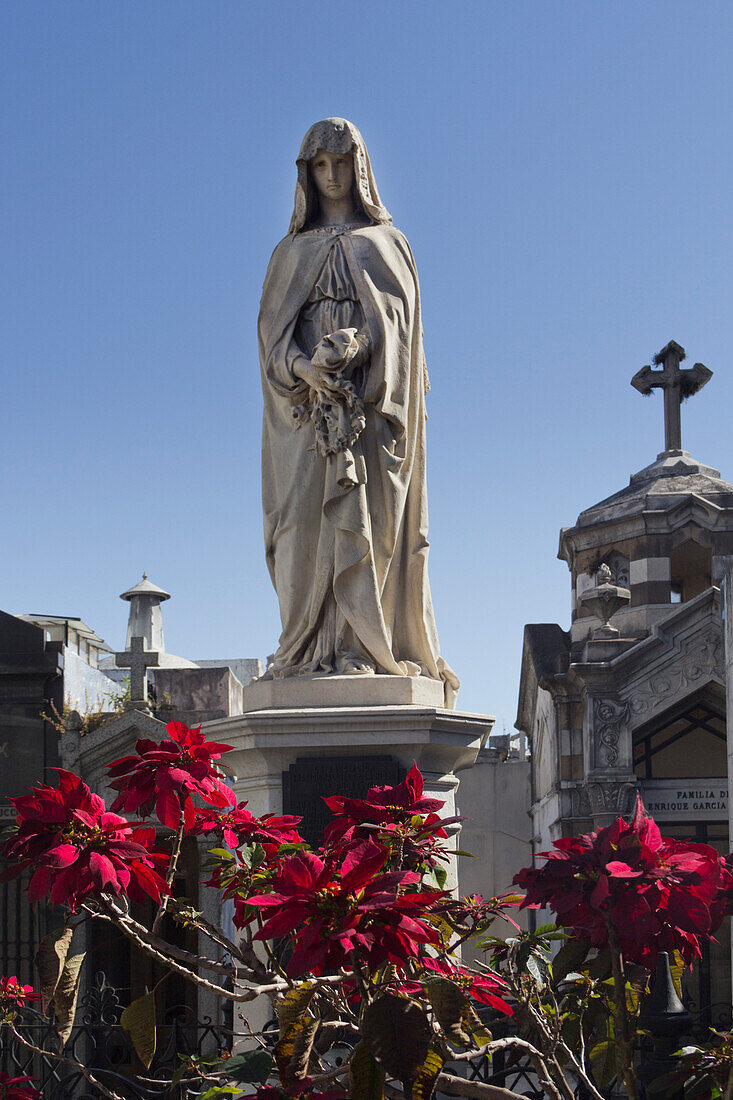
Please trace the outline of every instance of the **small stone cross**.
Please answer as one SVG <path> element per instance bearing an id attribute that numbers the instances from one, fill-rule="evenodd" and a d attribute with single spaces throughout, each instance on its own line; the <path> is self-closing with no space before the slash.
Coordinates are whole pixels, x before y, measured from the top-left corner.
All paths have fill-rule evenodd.
<path id="1" fill-rule="evenodd" d="M 130 651 L 115 654 L 117 667 L 130 668 L 130 707 L 134 709 L 142 709 L 148 706 L 147 678 L 147 669 L 158 665 L 159 652 L 148 651 L 144 649 L 145 641 L 141 636 L 131 638 Z"/>
<path id="2" fill-rule="evenodd" d="M 649 364 L 645 366 L 635 374 L 631 381 L 631 385 L 644 395 L 650 394 L 654 388 L 662 388 L 664 392 L 665 452 L 681 452 L 681 402 L 686 398 L 695 394 L 709 381 L 713 372 L 699 362 L 690 368 L 681 369 L 680 364 L 686 357 L 685 349 L 674 341 L 670 341 L 654 358 L 654 364 L 663 368 L 655 371 Z"/>

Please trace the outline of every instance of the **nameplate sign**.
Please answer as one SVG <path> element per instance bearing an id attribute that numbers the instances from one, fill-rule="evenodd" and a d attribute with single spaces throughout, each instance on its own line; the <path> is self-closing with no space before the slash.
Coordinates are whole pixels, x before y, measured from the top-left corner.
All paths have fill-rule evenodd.
<path id="1" fill-rule="evenodd" d="M 720 777 L 710 778 L 648 780 L 640 785 L 640 792 L 648 815 L 660 820 L 709 821 L 713 820 L 728 821 L 729 792 L 727 780 Z"/>

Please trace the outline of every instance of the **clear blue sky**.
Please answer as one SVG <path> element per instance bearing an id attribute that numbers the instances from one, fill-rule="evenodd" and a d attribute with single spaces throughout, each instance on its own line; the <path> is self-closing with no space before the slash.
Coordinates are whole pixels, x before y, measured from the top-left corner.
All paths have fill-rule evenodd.
<path id="1" fill-rule="evenodd" d="M 383 199 L 414 248 L 422 283 L 426 348 L 433 388 L 429 398 L 431 578 L 443 653 L 465 683 L 458 705 L 514 722 L 524 622 L 569 622 L 569 573 L 556 558 L 558 533 L 580 510 L 621 487 L 663 447 L 661 396 L 644 400 L 629 385 L 630 376 L 672 337 L 716 373 L 711 383 L 683 411 L 683 445 L 733 480 L 731 314 L 733 299 L 733 9 L 728 2 L 508 2 L 217 0 L 6 0 L 0 7 L 0 223 L 3 445 L 0 523 L 3 610 L 81 615 L 115 648 L 123 643 L 127 607 L 116 597 L 145 571 L 175 596 L 165 607 L 167 648 L 192 658 L 268 654 L 280 629 L 263 557 L 259 493 L 260 399 L 254 323 L 268 254 L 289 225 L 298 143 L 312 121 L 335 113 L 353 119 L 365 136 Z"/>

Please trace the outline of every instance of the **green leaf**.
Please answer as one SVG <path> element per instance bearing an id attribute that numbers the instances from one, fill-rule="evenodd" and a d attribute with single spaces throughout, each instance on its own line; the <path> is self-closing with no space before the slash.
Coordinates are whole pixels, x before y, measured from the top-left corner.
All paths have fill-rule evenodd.
<path id="1" fill-rule="evenodd" d="M 684 959 L 678 951 L 674 951 L 670 953 L 670 970 L 677 995 L 682 998 L 681 982 L 685 967 Z"/>
<path id="2" fill-rule="evenodd" d="M 701 1100 L 705 1097 L 720 1095 L 720 1090 L 716 1087 L 716 1083 L 713 1077 L 709 1073 L 705 1073 L 699 1076 L 697 1074 L 685 1084 L 685 1100 Z"/>
<path id="3" fill-rule="evenodd" d="M 428 1050 L 427 1056 L 414 1081 L 412 1092 L 412 1100 L 431 1100 L 436 1087 L 437 1081 L 444 1065 L 444 1058 L 440 1050 L 435 1046 L 431 1044 Z"/>
<path id="4" fill-rule="evenodd" d="M 220 860 L 230 862 L 234 861 L 235 857 L 230 850 L 222 848 L 216 848 L 208 850 L 208 855 L 215 856 Z"/>
<path id="5" fill-rule="evenodd" d="M 433 869 L 433 875 L 440 889 L 443 889 L 447 880 L 447 870 L 442 864 L 437 864 Z"/>
<path id="6" fill-rule="evenodd" d="M 468 999 L 462 1014 L 462 1024 L 463 1030 L 469 1032 L 478 1048 L 482 1047 L 493 1040 L 492 1033 L 486 1028 L 469 1000 Z"/>
<path id="7" fill-rule="evenodd" d="M 139 1058 L 146 1070 L 150 1068 L 156 1049 L 155 1001 L 154 993 L 150 992 L 138 998 L 125 1008 L 120 1018 L 120 1024 L 127 1033 Z"/>
<path id="8" fill-rule="evenodd" d="M 369 1048 L 364 1042 L 360 1042 L 354 1049 L 349 1062 L 350 1084 L 350 1092 L 351 1100 L 384 1100 L 385 1070 L 376 1059 Z"/>
<path id="9" fill-rule="evenodd" d="M 184 1076 L 189 1070 L 188 1059 L 183 1059 L 180 1065 L 175 1070 L 172 1076 L 170 1084 L 170 1089 L 171 1093 L 181 1081 Z M 183 1058 L 180 1054 L 178 1057 Z"/>
<path id="10" fill-rule="evenodd" d="M 390 1076 L 409 1084 L 415 1079 L 426 1060 L 432 1032 L 426 1014 L 420 1005 L 410 999 L 393 994 L 384 994 L 363 1008 L 361 1022 L 361 1032 L 364 1040 Z"/>
<path id="11" fill-rule="evenodd" d="M 566 941 L 552 961 L 552 970 L 553 982 L 557 984 L 567 978 L 571 972 L 577 972 L 585 960 L 590 949 L 590 943 L 587 939 L 579 938 L 571 938 Z"/>
<path id="12" fill-rule="evenodd" d="M 606 1039 L 597 1044 L 590 1052 L 589 1058 L 594 1079 L 599 1089 L 603 1090 L 612 1081 L 616 1074 L 616 1048 L 614 1043 Z"/>
<path id="13" fill-rule="evenodd" d="M 526 970 L 534 977 L 538 984 L 543 985 L 547 968 L 547 964 L 542 959 L 535 955 L 530 954 L 526 961 Z"/>
<path id="14" fill-rule="evenodd" d="M 60 978 L 73 935 L 73 929 L 67 926 L 56 930 L 42 940 L 36 953 L 35 963 L 40 975 L 42 1006 L 43 1013 L 47 1015 Z"/>
<path id="15" fill-rule="evenodd" d="M 587 968 L 589 977 L 593 979 L 604 979 L 610 976 L 611 972 L 611 962 L 610 951 L 607 946 L 600 950 L 596 956 L 590 963 Z"/>
<path id="16" fill-rule="evenodd" d="M 274 1061 L 273 1057 L 269 1052 L 259 1049 L 255 1049 L 242 1054 L 234 1055 L 223 1063 L 220 1068 L 235 1081 L 241 1083 L 251 1083 L 264 1084 L 270 1075 Z"/>
<path id="17" fill-rule="evenodd" d="M 85 957 L 85 952 L 71 957 L 66 957 L 61 975 L 54 993 L 52 1002 L 54 1013 L 56 1030 L 59 1036 L 62 1050 L 69 1037 L 73 1026 L 79 989 L 82 963 Z"/>
<path id="18" fill-rule="evenodd" d="M 535 938 L 541 937 L 553 933 L 558 933 L 557 925 L 553 923 L 548 923 L 537 927 L 531 935 Z M 568 933 L 561 933 L 564 939 Z"/>

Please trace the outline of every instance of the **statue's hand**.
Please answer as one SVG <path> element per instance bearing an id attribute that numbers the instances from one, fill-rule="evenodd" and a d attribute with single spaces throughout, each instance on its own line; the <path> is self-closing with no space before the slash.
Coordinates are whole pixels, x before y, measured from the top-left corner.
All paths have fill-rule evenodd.
<path id="1" fill-rule="evenodd" d="M 309 388 L 321 396 L 326 397 L 339 390 L 333 377 L 329 377 L 328 373 L 303 356 L 293 367 L 293 372 L 306 383 Z"/>

